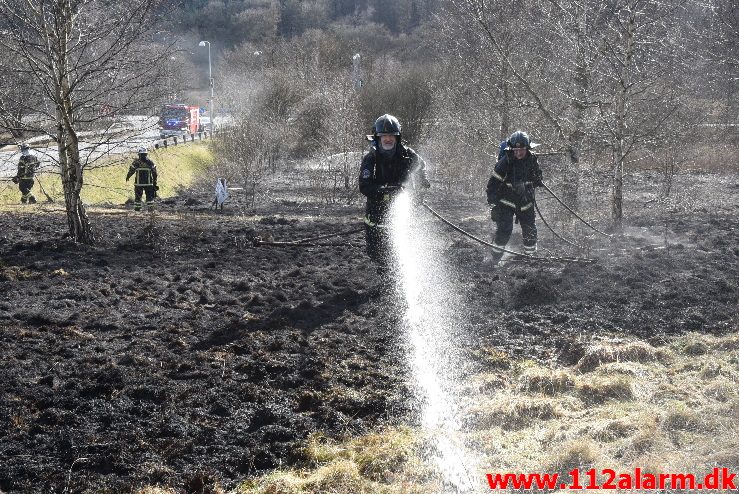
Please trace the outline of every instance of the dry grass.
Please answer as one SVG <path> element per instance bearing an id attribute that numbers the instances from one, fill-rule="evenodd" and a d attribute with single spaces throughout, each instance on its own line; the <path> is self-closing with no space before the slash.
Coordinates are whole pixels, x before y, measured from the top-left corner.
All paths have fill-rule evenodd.
<path id="1" fill-rule="evenodd" d="M 620 439 L 626 438 L 631 436 L 638 430 L 636 424 L 633 423 L 624 419 L 619 418 L 614 420 L 608 420 L 594 431 L 593 430 L 592 437 L 596 440 L 602 442 L 611 442 Z"/>
<path id="2" fill-rule="evenodd" d="M 552 396 L 565 392 L 574 388 L 575 384 L 575 380 L 568 372 L 560 370 L 554 371 L 547 369 L 530 368 L 524 371 L 519 377 L 517 387 L 519 391 L 531 393 L 539 393 Z"/>
<path id="3" fill-rule="evenodd" d="M 6 266 L 0 265 L 0 281 L 16 281 L 28 279 L 34 276 L 34 273 L 17 266 Z"/>
<path id="4" fill-rule="evenodd" d="M 576 368 L 581 372 L 590 372 L 603 365 L 615 362 L 626 362 L 651 363 L 668 358 L 667 354 L 663 351 L 659 350 L 644 342 L 633 342 L 623 345 L 609 345 L 603 344 L 593 346 L 587 349 L 586 353 L 577 364 Z"/>
<path id="5" fill-rule="evenodd" d="M 663 429 L 668 432 L 683 431 L 695 431 L 700 429 L 705 423 L 694 409 L 687 408 L 683 403 L 679 402 L 667 409 L 664 415 L 662 425 Z"/>
<path id="6" fill-rule="evenodd" d="M 585 382 L 578 383 L 577 388 L 577 392 L 581 399 L 588 405 L 599 405 L 604 403 L 609 400 L 630 400 L 634 399 L 634 394 L 632 388 L 632 380 L 625 376 L 614 377 L 616 378 L 600 377 L 596 377 Z"/>
<path id="7" fill-rule="evenodd" d="M 488 395 L 509 385 L 509 379 L 504 373 L 483 373 L 475 376 L 471 379 L 466 387 L 469 393 L 473 395 Z"/>
<path id="8" fill-rule="evenodd" d="M 581 439 L 572 441 L 553 451 L 551 455 L 544 459 L 544 472 L 553 473 L 557 473 L 562 477 L 566 477 L 568 473 L 574 469 L 586 470 L 595 466 L 601 456 L 597 444 L 587 439 Z"/>
<path id="9" fill-rule="evenodd" d="M 392 494 L 434 492 L 438 487 L 434 473 L 419 459 L 418 452 L 422 445 L 422 439 L 418 433 L 409 429 L 389 429 L 384 431 L 341 442 L 329 439 L 321 435 L 315 435 L 310 438 L 305 453 L 314 468 L 307 470 L 278 471 L 264 477 L 245 482 L 237 491 L 242 494 L 315 494 L 324 493 L 347 494 Z"/>
<path id="10" fill-rule="evenodd" d="M 486 472 L 558 472 L 565 474 L 574 468 L 608 468 L 626 472 L 637 466 L 643 471 L 707 473 L 716 464 L 732 466 L 739 462 L 739 434 L 735 425 L 739 422 L 739 336 L 735 335 L 719 338 L 692 334 L 677 339 L 668 346 L 656 348 L 643 342 L 600 342 L 586 347 L 584 355 L 574 367 L 550 368 L 512 361 L 508 370 L 486 375 L 482 382 L 494 382 L 478 404 L 470 408 L 468 419 L 469 435 L 485 456 L 483 463 Z"/>
<path id="11" fill-rule="evenodd" d="M 492 400 L 484 402 L 470 410 L 470 414 L 466 420 L 470 428 L 479 430 L 495 427 L 500 427 L 510 430 L 518 430 L 530 426 L 533 422 L 554 419 L 562 414 L 557 408 L 557 402 L 549 398 L 520 397 L 514 394 L 499 394 Z"/>
<path id="12" fill-rule="evenodd" d="M 498 370 L 510 370 L 513 365 L 513 360 L 506 353 L 494 348 L 488 347 L 481 347 L 472 357 L 472 359 L 485 366 L 489 371 Z"/>

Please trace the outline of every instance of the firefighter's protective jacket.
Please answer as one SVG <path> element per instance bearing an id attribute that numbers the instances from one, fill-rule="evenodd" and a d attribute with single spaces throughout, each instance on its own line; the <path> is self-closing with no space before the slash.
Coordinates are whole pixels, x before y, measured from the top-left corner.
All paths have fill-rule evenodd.
<path id="1" fill-rule="evenodd" d="M 135 174 L 135 180 L 134 185 L 139 186 L 157 186 L 157 171 L 155 163 L 146 156 L 141 156 L 134 160 L 129 169 L 126 179 L 127 180 Z"/>
<path id="2" fill-rule="evenodd" d="M 425 174 L 426 163 L 414 150 L 400 143 L 396 147 L 395 153 L 390 156 L 386 156 L 377 149 L 377 143 L 373 142 L 361 163 L 359 179 L 359 191 L 367 197 L 365 223 L 371 226 L 383 223 L 389 210 L 391 195 L 382 191 L 384 186 L 401 186 L 407 189 L 427 188 L 429 184 Z"/>
<path id="3" fill-rule="evenodd" d="M 496 164 L 493 172 L 487 184 L 487 202 L 491 205 L 504 205 L 524 212 L 533 206 L 535 187 L 542 185 L 542 173 L 538 163 L 537 155 L 529 151 L 524 159 L 520 160 L 516 159 L 509 150 Z"/>
<path id="4" fill-rule="evenodd" d="M 18 169 L 16 177 L 20 180 L 33 180 L 37 169 L 40 163 L 37 157 L 29 154 L 30 155 L 21 156 L 18 165 Z"/>

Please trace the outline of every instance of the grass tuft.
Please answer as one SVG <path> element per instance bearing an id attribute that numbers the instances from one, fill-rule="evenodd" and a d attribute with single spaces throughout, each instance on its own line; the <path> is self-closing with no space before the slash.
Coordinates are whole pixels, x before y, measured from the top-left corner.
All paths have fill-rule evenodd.
<path id="1" fill-rule="evenodd" d="M 303 483 L 303 489 L 309 492 L 335 492 L 339 491 L 346 492 L 358 492 L 356 493 L 371 492 L 371 484 L 368 480 L 363 478 L 356 463 L 350 460 L 339 460 L 331 463 L 320 468 Z"/>
<path id="2" fill-rule="evenodd" d="M 666 413 L 662 421 L 662 428 L 668 432 L 679 431 L 694 431 L 698 430 L 702 427 L 703 423 L 699 415 L 693 410 L 688 408 L 680 402 L 671 406 Z"/>
<path id="3" fill-rule="evenodd" d="M 627 362 L 650 363 L 666 358 L 665 354 L 660 352 L 649 344 L 642 342 L 634 342 L 624 345 L 596 345 L 589 347 L 586 351 L 585 355 L 581 358 L 576 367 L 580 372 L 590 372 L 605 364 L 616 362 Z"/>
<path id="4" fill-rule="evenodd" d="M 631 379 L 627 376 L 607 377 L 598 376 L 587 382 L 578 383 L 577 388 L 577 392 L 580 398 L 588 404 L 595 405 L 599 405 L 611 400 L 626 401 L 634 399 Z"/>
<path id="5" fill-rule="evenodd" d="M 651 423 L 640 429 L 638 433 L 632 437 L 629 445 L 631 450 L 635 452 L 638 455 L 646 453 L 654 449 L 660 439 L 659 432 L 657 426 L 658 417 Z"/>
<path id="6" fill-rule="evenodd" d="M 355 450 L 354 459 L 362 475 L 376 481 L 387 480 L 392 473 L 397 473 L 402 466 L 408 464 L 413 458 L 416 446 L 414 438 L 408 429 L 398 431 L 386 432 L 382 434 L 371 434 L 358 439 L 353 446 Z"/>
<path id="7" fill-rule="evenodd" d="M 513 361 L 507 353 L 490 347 L 483 347 L 473 354 L 473 360 L 477 361 L 481 364 L 485 366 L 487 370 L 510 370 L 513 365 Z"/>
<path id="8" fill-rule="evenodd" d="M 575 387 L 575 382 L 572 376 L 566 371 L 553 371 L 549 369 L 537 368 L 525 369 L 518 380 L 518 390 L 530 393 L 539 393 L 552 396 L 571 390 Z"/>
<path id="9" fill-rule="evenodd" d="M 705 355 L 709 350 L 709 346 L 706 342 L 701 339 L 695 338 L 690 338 L 684 342 L 680 349 L 685 355 L 692 356 L 696 356 Z"/>
<path id="10" fill-rule="evenodd" d="M 732 399 L 734 399 L 738 396 L 737 385 L 736 381 L 731 381 L 725 378 L 718 378 L 705 387 L 702 392 L 705 397 L 710 400 L 714 400 L 721 403 L 725 403 Z"/>
<path id="11" fill-rule="evenodd" d="M 636 425 L 624 419 L 617 419 L 609 421 L 595 431 L 592 435 L 594 439 L 605 442 L 610 442 L 632 436 L 637 430 Z"/>
<path id="12" fill-rule="evenodd" d="M 474 408 L 467 420 L 469 426 L 477 430 L 498 427 L 515 431 L 529 426 L 536 422 L 550 420 L 558 417 L 562 414 L 558 409 L 554 400 L 547 398 L 533 398 L 510 395 L 506 397 L 496 396 L 494 401 L 483 406 Z"/>
<path id="13" fill-rule="evenodd" d="M 568 473 L 574 469 L 579 469 L 583 471 L 593 467 L 599 459 L 600 455 L 597 445 L 587 439 L 579 439 L 566 444 L 545 461 L 545 472 L 557 472 L 563 478 L 567 478 Z"/>

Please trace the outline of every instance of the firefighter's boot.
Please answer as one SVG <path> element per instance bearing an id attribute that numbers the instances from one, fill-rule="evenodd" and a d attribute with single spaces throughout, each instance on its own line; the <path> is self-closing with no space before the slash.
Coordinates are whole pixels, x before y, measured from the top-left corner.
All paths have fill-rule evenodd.
<path id="1" fill-rule="evenodd" d="M 494 242 L 491 252 L 491 264 L 496 267 L 500 262 L 504 254 L 504 251 L 505 245 L 500 245 Z"/>

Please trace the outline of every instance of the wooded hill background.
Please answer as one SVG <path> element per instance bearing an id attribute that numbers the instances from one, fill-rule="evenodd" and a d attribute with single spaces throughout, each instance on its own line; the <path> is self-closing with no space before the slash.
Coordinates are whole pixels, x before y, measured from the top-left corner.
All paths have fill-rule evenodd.
<path id="1" fill-rule="evenodd" d="M 187 1 L 173 13 L 177 27 L 193 48 L 201 38 L 213 42 L 217 105 L 238 120 L 242 133 L 261 136 L 273 157 L 296 158 L 362 149 L 362 138 L 378 115 L 390 111 L 402 120 L 406 140 L 429 156 L 437 176 L 466 189 L 479 189 L 479 177 L 487 175 L 500 140 L 516 129 L 527 130 L 564 172 L 565 179 L 593 171 L 611 174 L 635 168 L 675 169 L 694 167 L 736 167 L 739 60 L 739 8 L 733 0 L 701 1 L 653 0 L 573 1 L 427 0 L 313 1 Z M 187 59 L 198 66 L 195 90 L 204 98 L 207 92 L 207 53 L 196 51 Z M 353 56 L 360 55 L 358 68 L 353 67 Z"/>

